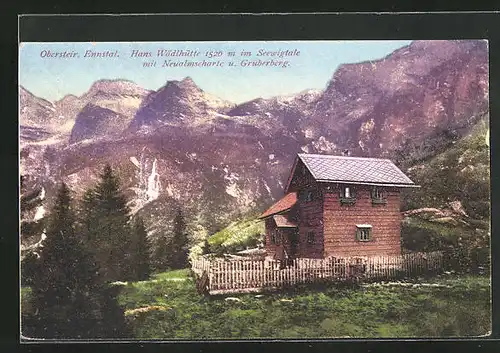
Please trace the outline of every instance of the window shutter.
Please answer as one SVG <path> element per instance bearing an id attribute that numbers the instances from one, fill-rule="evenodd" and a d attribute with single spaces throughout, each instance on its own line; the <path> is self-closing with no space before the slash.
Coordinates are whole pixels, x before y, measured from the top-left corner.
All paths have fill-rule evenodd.
<path id="1" fill-rule="evenodd" d="M 355 236 L 355 240 L 358 241 L 360 240 L 360 230 L 358 227 L 356 230 Z"/>

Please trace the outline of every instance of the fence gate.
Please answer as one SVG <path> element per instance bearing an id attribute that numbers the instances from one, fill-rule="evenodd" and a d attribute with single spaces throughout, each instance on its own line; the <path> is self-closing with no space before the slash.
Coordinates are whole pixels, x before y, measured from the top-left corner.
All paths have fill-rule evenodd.
<path id="1" fill-rule="evenodd" d="M 349 263 L 349 277 L 356 279 L 358 279 L 364 275 L 365 275 L 367 268 L 366 263 L 360 258 L 354 258 L 352 262 Z"/>

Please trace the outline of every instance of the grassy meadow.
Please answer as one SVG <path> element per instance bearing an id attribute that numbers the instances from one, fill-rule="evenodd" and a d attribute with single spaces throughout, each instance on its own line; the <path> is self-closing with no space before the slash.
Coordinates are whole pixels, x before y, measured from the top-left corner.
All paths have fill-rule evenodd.
<path id="1" fill-rule="evenodd" d="M 489 277 L 444 275 L 436 278 L 409 282 L 386 282 L 366 284 L 357 287 L 332 285 L 320 288 L 299 287 L 292 291 L 256 294 L 233 295 L 214 297 L 205 297 L 197 293 L 194 280 L 187 269 L 156 274 L 148 281 L 123 284 L 119 300 L 137 339 L 191 339 L 339 338 L 428 337 L 478 336 L 487 335 L 490 329 L 490 281 Z"/>

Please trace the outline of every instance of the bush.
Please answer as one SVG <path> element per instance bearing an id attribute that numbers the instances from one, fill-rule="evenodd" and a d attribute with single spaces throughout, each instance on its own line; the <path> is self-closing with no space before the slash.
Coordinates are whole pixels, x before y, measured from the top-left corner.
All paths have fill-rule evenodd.
<path id="1" fill-rule="evenodd" d="M 424 220 L 417 218 L 409 217 L 402 223 L 402 245 L 404 249 L 417 252 L 444 251 L 444 264 L 446 270 L 451 270 L 462 273 L 487 273 L 489 269 L 490 256 L 489 235 L 486 231 L 468 227 L 444 225 Z"/>

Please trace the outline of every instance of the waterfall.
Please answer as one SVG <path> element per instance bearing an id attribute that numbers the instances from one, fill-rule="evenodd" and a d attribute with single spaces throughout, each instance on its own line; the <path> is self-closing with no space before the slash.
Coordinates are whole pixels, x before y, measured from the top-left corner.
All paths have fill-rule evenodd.
<path id="1" fill-rule="evenodd" d="M 146 194 L 147 196 L 147 202 L 153 201 L 154 200 L 158 198 L 161 188 L 160 180 L 159 179 L 159 175 L 156 171 L 156 167 L 157 159 L 155 158 L 152 166 L 152 170 L 150 175 L 148 178 Z"/>
<path id="2" fill-rule="evenodd" d="M 131 160 L 137 168 L 136 174 L 138 183 L 137 186 L 132 188 L 135 192 L 137 197 L 133 202 L 132 213 L 136 212 L 150 202 L 155 200 L 159 197 L 162 187 L 160 181 L 160 176 L 157 170 L 157 158 L 154 159 L 152 165 L 150 163 L 150 159 L 145 156 L 144 149 L 140 156 L 139 162 L 135 157 L 131 157 Z M 148 168 L 152 168 L 150 174 L 148 172 Z"/>

